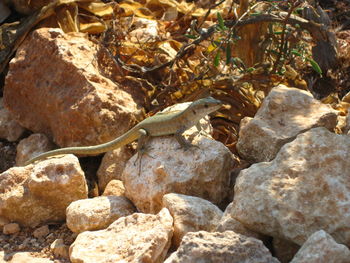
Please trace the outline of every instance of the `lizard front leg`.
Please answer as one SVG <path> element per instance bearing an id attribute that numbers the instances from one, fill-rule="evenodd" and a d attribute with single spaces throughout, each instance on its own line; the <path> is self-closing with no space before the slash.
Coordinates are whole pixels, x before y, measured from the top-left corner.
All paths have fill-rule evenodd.
<path id="1" fill-rule="evenodd" d="M 184 148 L 185 151 L 192 147 L 199 147 L 196 145 L 194 145 L 187 140 L 185 138 L 182 134 L 183 134 L 183 132 L 187 129 L 185 128 L 181 128 L 176 131 L 174 135 L 179 144 L 180 144 L 181 148 Z"/>

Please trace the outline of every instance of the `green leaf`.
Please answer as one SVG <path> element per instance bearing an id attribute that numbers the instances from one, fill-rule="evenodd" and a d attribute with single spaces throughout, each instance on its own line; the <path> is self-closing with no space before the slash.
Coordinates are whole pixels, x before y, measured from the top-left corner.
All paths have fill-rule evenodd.
<path id="1" fill-rule="evenodd" d="M 312 67 L 318 74 L 322 75 L 322 70 L 316 61 L 311 58 L 307 58 L 307 61 L 309 61 Z"/>
<path id="2" fill-rule="evenodd" d="M 229 44 L 227 44 L 226 49 L 226 53 L 225 51 L 226 55 L 226 65 L 229 65 L 231 61 L 231 45 Z"/>
<path id="3" fill-rule="evenodd" d="M 253 67 L 249 67 L 246 71 L 249 73 L 254 71 L 256 69 Z"/>
<path id="4" fill-rule="evenodd" d="M 227 29 L 224 23 L 224 21 L 220 13 L 218 11 L 217 13 L 217 17 L 219 25 L 219 27 L 221 30 L 225 30 Z"/>
<path id="5" fill-rule="evenodd" d="M 302 54 L 298 52 L 298 51 L 294 49 L 294 50 L 291 51 L 291 53 L 297 56 L 302 57 Z"/>
<path id="6" fill-rule="evenodd" d="M 184 36 L 191 39 L 197 39 L 198 37 L 193 35 L 187 34 L 184 35 Z"/>
<path id="7" fill-rule="evenodd" d="M 220 58 L 220 52 L 217 52 L 215 57 L 214 60 L 214 66 L 217 67 L 219 66 Z"/>

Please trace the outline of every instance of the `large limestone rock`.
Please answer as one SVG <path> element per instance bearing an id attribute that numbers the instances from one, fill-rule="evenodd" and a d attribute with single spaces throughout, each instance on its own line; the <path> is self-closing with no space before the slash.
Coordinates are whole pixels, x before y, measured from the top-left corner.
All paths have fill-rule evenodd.
<path id="1" fill-rule="evenodd" d="M 167 209 L 162 209 L 159 214 L 155 215 L 135 213 L 135 214 L 125 217 L 119 219 L 113 223 L 106 229 L 92 232 L 88 231 L 80 233 L 70 248 L 70 259 L 72 263 L 92 263 L 137 262 L 153 262 L 160 263 L 164 260 L 171 242 L 173 231 L 172 225 L 173 221 L 172 217 Z"/>
<path id="2" fill-rule="evenodd" d="M 98 230 L 103 229 L 107 227 L 116 220 L 121 217 L 129 215 L 136 212 L 135 208 L 131 202 L 124 197 L 112 196 L 102 196 L 89 199 L 78 200 L 71 203 L 67 208 L 66 212 L 67 220 L 66 220 L 68 228 L 72 231 L 78 233 L 89 230 Z"/>
<path id="3" fill-rule="evenodd" d="M 3 106 L 2 98 L 0 98 L 0 138 L 5 139 L 11 142 L 14 141 L 18 140 L 24 132 L 25 130 L 13 117 L 11 113 L 5 108 Z"/>
<path id="4" fill-rule="evenodd" d="M 64 157 L 53 160 L 48 159 L 37 164 L 23 167 L 14 167 L 0 174 L 0 216 L 12 221 L 20 223 L 21 225 L 33 227 L 41 223 L 57 221 L 63 221 L 65 218 L 65 213 L 66 209 L 70 203 L 76 200 L 87 198 L 87 187 L 83 171 L 81 169 L 77 158 L 73 155 L 65 155 Z"/>
<path id="5" fill-rule="evenodd" d="M 84 145 L 92 145 L 108 141 L 126 132 L 135 122 L 134 116 L 137 111 L 137 106 L 130 94 L 122 90 L 114 82 L 100 74 L 97 56 L 98 45 L 88 40 L 87 36 L 82 33 L 75 33 L 65 34 L 58 28 L 40 28 L 31 33 L 19 48 L 14 59 L 10 62 L 9 71 L 7 75 L 4 90 L 4 104 L 22 126 L 39 133 L 43 133 L 53 138 L 54 142 L 62 147 Z"/>
<path id="6" fill-rule="evenodd" d="M 229 193 L 229 177 L 230 169 L 233 165 L 232 155 L 226 147 L 221 143 L 198 135 L 192 142 L 198 146 L 185 151 L 179 148 L 178 143 L 174 137 L 153 138 L 151 143 L 152 147 L 141 159 L 137 160 L 135 156 L 129 160 L 123 174 L 123 180 L 126 192 L 125 194 L 135 205 L 141 211 L 147 213 L 156 213 L 162 208 L 162 197 L 168 193 L 177 193 L 200 197 L 218 205 Z"/>
<path id="7" fill-rule="evenodd" d="M 209 232 L 213 231 L 216 227 L 223 214 L 223 213 L 219 208 L 208 201 L 200 198 L 178 194 L 171 193 L 163 196 L 163 206 L 167 208 L 172 216 L 174 220 L 174 227 L 173 244 L 177 246 L 179 245 L 184 235 L 189 232 L 195 232 L 200 230 L 204 230 Z"/>
<path id="8" fill-rule="evenodd" d="M 229 231 L 221 233 L 216 232 L 212 233 L 202 231 L 197 232 L 190 232 L 185 235 L 178 250 L 171 255 L 164 263 L 192 263 L 209 262 L 232 263 L 257 263 L 255 262 L 264 263 L 278 263 L 279 261 L 271 255 L 269 251 L 260 240 L 259 240 Z"/>
<path id="9" fill-rule="evenodd" d="M 283 145 L 293 140 L 298 134 L 315 127 L 325 127 L 333 131 L 337 123 L 337 111 L 333 110 L 330 105 L 326 105 L 313 98 L 312 94 L 306 91 L 294 88 L 289 88 L 283 85 L 279 85 L 271 90 L 269 94 L 264 100 L 260 108 L 254 118 L 243 118 L 240 125 L 239 138 L 237 144 L 237 149 L 241 157 L 252 162 L 258 162 L 269 161 L 273 159 Z"/>
<path id="10" fill-rule="evenodd" d="M 328 234 L 324 231 L 320 230 L 311 235 L 303 245 L 290 263 L 350 263 L 350 250 L 345 246 L 341 244 L 336 243 L 334 239 Z"/>
<path id="11" fill-rule="evenodd" d="M 283 146 L 273 161 L 254 164 L 247 169 L 241 171 L 236 181 L 233 207 L 231 215 L 250 229 L 269 235 L 287 239 L 302 246 L 309 236 L 319 229 L 323 229 L 333 236 L 337 242 L 350 245 L 350 177 L 350 141 L 348 135 L 337 135 L 324 128 L 315 128 L 297 136 L 294 141 Z"/>

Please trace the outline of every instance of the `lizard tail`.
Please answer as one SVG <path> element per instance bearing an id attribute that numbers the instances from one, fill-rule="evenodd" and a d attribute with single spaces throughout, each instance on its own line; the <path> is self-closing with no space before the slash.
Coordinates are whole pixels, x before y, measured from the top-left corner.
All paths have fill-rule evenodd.
<path id="1" fill-rule="evenodd" d="M 115 139 L 106 143 L 101 144 L 93 146 L 70 147 L 63 148 L 57 149 L 43 153 L 25 162 L 25 165 L 28 165 L 42 159 L 53 156 L 58 155 L 65 154 L 88 155 L 97 155 L 123 146 L 139 138 L 140 134 L 135 130 L 131 129 L 130 131 Z"/>

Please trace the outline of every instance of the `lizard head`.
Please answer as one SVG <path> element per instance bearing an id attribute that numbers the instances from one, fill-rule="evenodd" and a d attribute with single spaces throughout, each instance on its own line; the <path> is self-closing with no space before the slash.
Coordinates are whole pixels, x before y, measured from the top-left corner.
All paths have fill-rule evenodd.
<path id="1" fill-rule="evenodd" d="M 186 111 L 189 111 L 199 119 L 200 119 L 209 114 L 217 110 L 223 105 L 221 101 L 213 98 L 209 96 L 210 97 L 203 98 L 195 101 L 190 104 Z"/>

